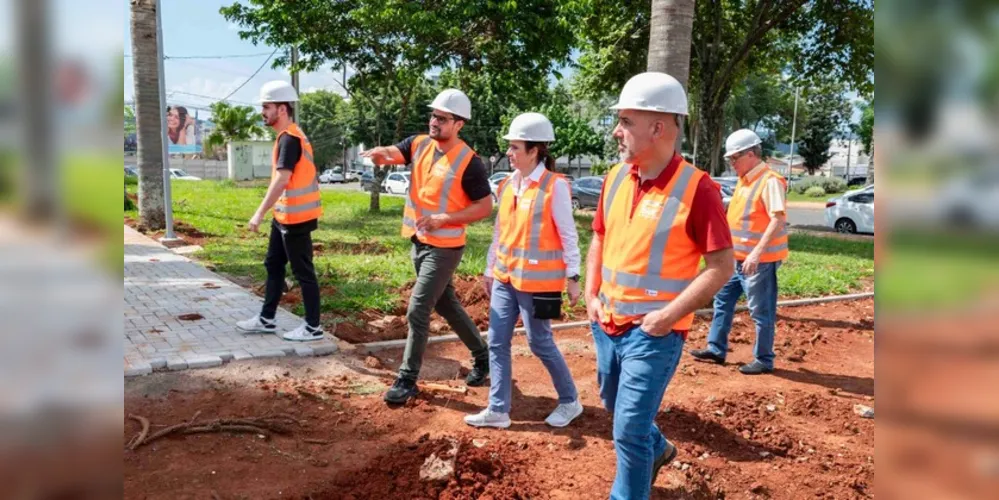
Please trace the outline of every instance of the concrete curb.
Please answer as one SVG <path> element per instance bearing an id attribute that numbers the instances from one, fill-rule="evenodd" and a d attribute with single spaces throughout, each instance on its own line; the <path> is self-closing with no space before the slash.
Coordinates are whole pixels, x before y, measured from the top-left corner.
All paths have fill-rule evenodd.
<path id="1" fill-rule="evenodd" d="M 776 305 L 780 307 L 789 307 L 856 300 L 875 297 L 874 291 L 862 293 L 780 301 Z M 407 339 L 392 340 L 358 344 L 354 347 L 362 352 L 371 353 L 392 348 L 405 348 Z M 579 321 L 552 325 L 552 331 L 556 331 L 586 327 L 590 325 L 589 321 Z M 460 340 L 456 334 L 430 337 L 427 344 L 433 344 Z M 694 314 L 705 316 L 713 313 L 713 309 L 699 309 Z M 515 335 L 527 333 L 524 328 L 518 328 L 514 331 Z M 736 312 L 748 310 L 744 304 L 736 307 Z M 479 332 L 483 337 L 487 337 L 489 332 Z"/>

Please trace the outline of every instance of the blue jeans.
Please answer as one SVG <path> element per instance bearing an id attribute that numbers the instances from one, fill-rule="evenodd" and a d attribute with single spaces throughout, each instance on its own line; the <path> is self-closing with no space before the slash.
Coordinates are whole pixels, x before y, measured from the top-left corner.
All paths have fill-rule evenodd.
<path id="1" fill-rule="evenodd" d="M 618 336 L 608 336 L 597 323 L 591 325 L 597 356 L 597 373 L 601 397 L 605 408 L 613 414 L 613 435 L 617 460 L 617 470 L 610 497 L 614 499 L 645 499 L 650 496 L 652 467 L 656 458 L 666 451 L 666 440 L 654 422 L 667 387 L 677 368 L 685 339 L 675 333 L 660 337 L 649 336 L 637 326 Z"/>
<path id="2" fill-rule="evenodd" d="M 490 388 L 489 407 L 493 412 L 510 413 L 512 374 L 511 343 L 518 315 L 522 317 L 527 331 L 528 344 L 533 354 L 541 360 L 551 377 L 557 393 L 559 404 L 570 403 L 577 400 L 578 394 L 570 371 L 564 358 L 558 349 L 553 339 L 550 320 L 541 320 L 534 318 L 533 294 L 516 290 L 511 284 L 494 280 L 491 293 L 490 312 L 490 324 L 488 337 L 491 384 Z"/>
<path id="3" fill-rule="evenodd" d="M 736 261 L 736 270 L 729 282 L 714 297 L 714 313 L 708 337 L 708 349 L 715 354 L 725 358 L 728 351 L 728 338 L 731 331 L 735 308 L 738 300 L 745 292 L 751 317 L 756 326 L 756 340 L 754 348 L 754 358 L 767 367 L 773 369 L 775 355 L 773 349 L 775 337 L 776 306 L 778 294 L 777 271 L 782 262 L 760 263 L 757 272 L 750 276 L 745 276 L 742 271 L 742 262 Z"/>

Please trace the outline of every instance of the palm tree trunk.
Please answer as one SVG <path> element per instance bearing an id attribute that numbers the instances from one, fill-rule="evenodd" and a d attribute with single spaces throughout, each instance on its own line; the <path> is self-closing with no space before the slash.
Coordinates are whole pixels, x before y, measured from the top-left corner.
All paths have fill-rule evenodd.
<path id="1" fill-rule="evenodd" d="M 650 38 L 646 70 L 666 73 L 676 78 L 686 90 L 688 83 L 695 0 L 652 0 L 651 7 Z M 681 123 L 675 150 L 680 151 L 683 143 L 683 127 Z"/>
<path id="2" fill-rule="evenodd" d="M 162 114 L 166 110 L 160 109 L 158 55 L 156 25 L 156 0 L 131 0 L 131 34 L 134 87 L 136 109 L 137 145 L 139 180 L 139 223 L 151 231 L 165 228 L 162 122 Z"/>

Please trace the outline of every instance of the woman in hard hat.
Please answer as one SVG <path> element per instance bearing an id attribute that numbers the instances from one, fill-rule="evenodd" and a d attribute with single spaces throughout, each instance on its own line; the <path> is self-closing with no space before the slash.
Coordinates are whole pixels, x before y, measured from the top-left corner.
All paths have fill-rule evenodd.
<path id="1" fill-rule="evenodd" d="M 499 207 L 483 283 L 490 300 L 489 358 L 491 378 L 489 405 L 482 412 L 465 417 L 465 422 L 471 426 L 505 428 L 510 426 L 511 384 L 511 341 L 518 316 L 523 319 L 530 349 L 548 370 L 558 394 L 558 405 L 545 422 L 554 427 L 564 427 L 583 412 L 575 385 L 565 360 L 553 340 L 550 320 L 561 317 L 562 289 L 567 289 L 572 304 L 581 296 L 579 282 L 580 255 L 568 181 L 553 172 L 555 161 L 547 146 L 555 139 L 552 123 L 540 113 L 524 113 L 514 119 L 504 139 L 509 141 L 507 156 L 514 171 L 498 188 Z"/>

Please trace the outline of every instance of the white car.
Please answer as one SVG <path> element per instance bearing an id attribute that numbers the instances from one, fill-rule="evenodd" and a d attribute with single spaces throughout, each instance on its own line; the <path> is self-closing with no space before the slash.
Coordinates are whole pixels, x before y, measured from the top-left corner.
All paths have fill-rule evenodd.
<path id="1" fill-rule="evenodd" d="M 344 182 L 344 176 L 341 174 L 331 169 L 326 169 L 328 170 L 323 171 L 319 178 L 320 183 L 340 183 Z"/>
<path id="2" fill-rule="evenodd" d="M 171 178 L 175 180 L 202 181 L 202 179 L 198 177 L 189 175 L 181 169 L 177 168 L 170 168 Z"/>
<path id="3" fill-rule="evenodd" d="M 849 191 L 838 197 L 830 199 L 826 204 L 825 215 L 827 225 L 840 233 L 874 233 L 874 186 L 872 185 L 859 190 Z"/>
<path id="4" fill-rule="evenodd" d="M 938 219 L 945 224 L 962 229 L 982 229 L 995 230 L 999 229 L 999 169 L 993 168 L 977 173 L 958 177 L 946 183 L 940 190 L 939 199 L 935 204 Z"/>
<path id="5" fill-rule="evenodd" d="M 505 179 L 513 173 L 511 172 L 498 172 L 489 177 L 489 183 L 493 193 L 495 195 L 498 189 L 500 183 Z"/>
<path id="6" fill-rule="evenodd" d="M 410 186 L 410 172 L 392 172 L 394 173 L 389 173 L 383 185 L 384 191 L 390 194 L 407 194 Z"/>

